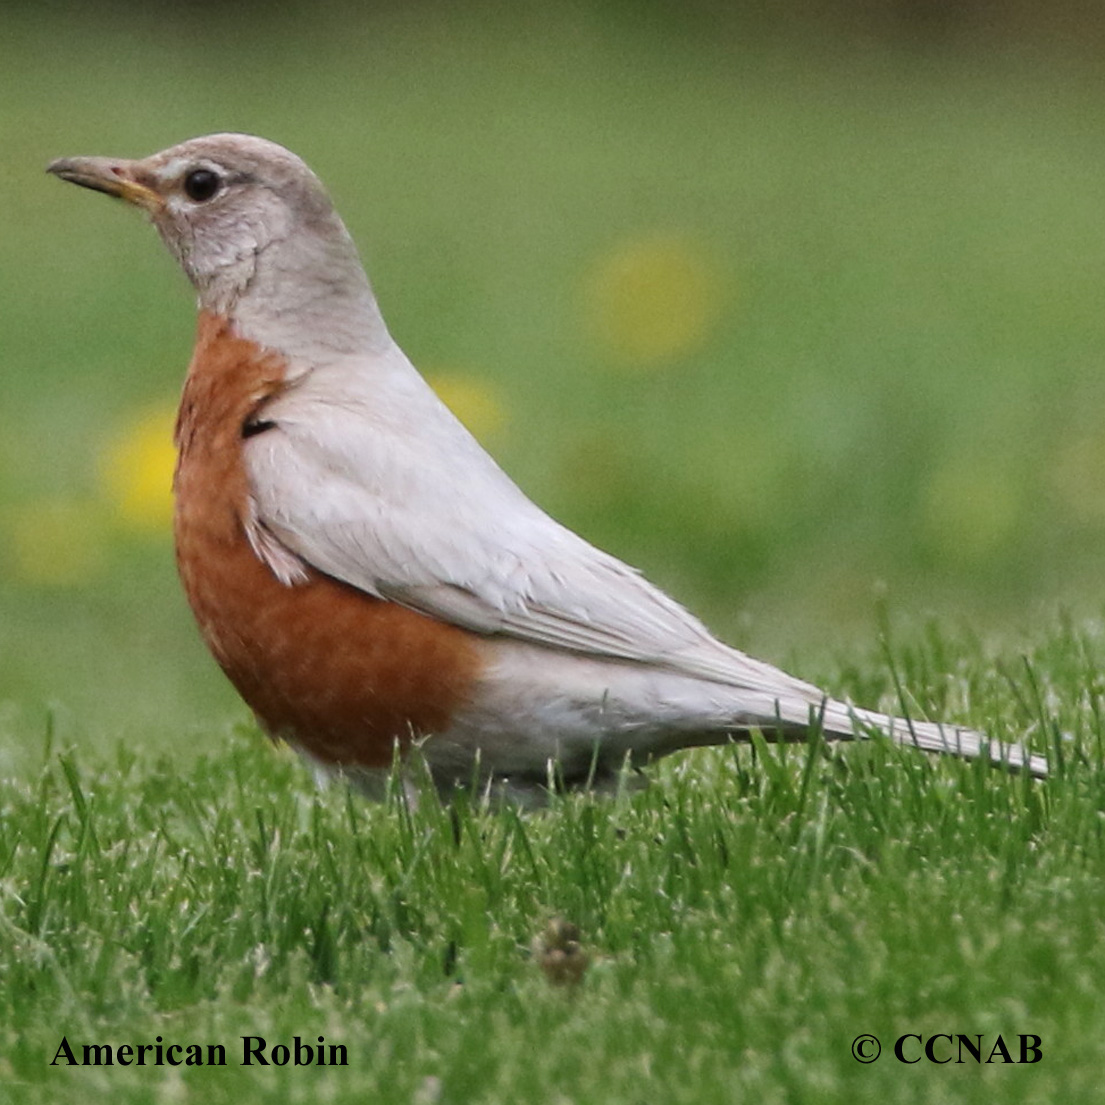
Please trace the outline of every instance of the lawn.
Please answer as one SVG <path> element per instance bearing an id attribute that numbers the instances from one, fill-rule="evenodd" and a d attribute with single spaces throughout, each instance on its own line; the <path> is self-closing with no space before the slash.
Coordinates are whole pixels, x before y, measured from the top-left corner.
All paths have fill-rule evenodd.
<path id="1" fill-rule="evenodd" d="M 15 1101 L 877 1101 L 1094 1101 L 1102 1055 L 1099 569 L 1105 529 L 1104 247 L 1105 158 L 1098 65 L 1038 51 L 912 51 L 879 43 L 791 43 L 619 6 L 583 2 L 533 11 L 422 4 L 367 13 L 340 3 L 288 8 L 257 23 L 234 7 L 12 11 L 0 41 L 0 779 L 0 1080 Z M 651 771 L 652 786 L 613 798 L 567 796 L 545 813 L 364 803 L 338 787 L 319 793 L 298 761 L 268 749 L 200 646 L 175 581 L 166 521 L 171 414 L 191 341 L 193 296 L 152 232 L 134 213 L 42 175 L 53 156 L 86 153 L 138 155 L 220 128 L 254 131 L 296 148 L 326 180 L 365 257 L 393 333 L 501 462 L 543 506 L 680 597 L 727 639 L 866 705 L 895 705 L 893 666 L 915 710 L 1060 750 L 1054 779 L 1041 784 L 878 746 L 694 752 Z M 348 1068 L 74 1069 L 48 1065 L 60 1043 L 223 1043 L 254 1035 L 345 1044 Z M 901 1065 L 888 1054 L 899 1034 L 1039 1034 L 1044 1057 L 1037 1065 Z M 536 964 L 532 944 L 556 917 L 578 925 L 590 964 L 578 987 L 553 987 Z M 884 1057 L 862 1066 L 849 1049 L 863 1031 L 881 1037 Z"/>
<path id="2" fill-rule="evenodd" d="M 1100 670 L 1105 639 L 1057 626 L 1027 663 L 984 654 L 977 645 L 927 632 L 924 644 L 894 652 L 896 668 L 926 702 L 990 723 L 996 736 L 1027 732 L 1053 751 L 1054 777 L 1039 783 L 989 767 L 873 744 L 780 750 L 765 745 L 690 753 L 650 771 L 649 785 L 608 797 L 567 795 L 539 813 L 463 801 L 444 809 L 425 788 L 413 808 L 398 786 L 390 802 L 369 805 L 340 786 L 317 791 L 293 757 L 266 752 L 255 733 L 237 733 L 182 774 L 173 763 L 126 751 L 94 765 L 44 745 L 45 767 L 33 778 L 0 790 L 0 883 L 5 895 L 0 946 L 0 1069 L 14 1100 L 504 1102 L 876 1102 L 1097 1101 L 1105 1024 L 1099 989 L 1105 968 Z M 79 1060 L 84 1045 L 222 1044 L 227 1066 L 69 1066 L 61 1038 Z M 1040 1038 L 1038 1063 L 899 1063 L 891 1052 L 901 1036 L 906 1060 L 922 1057 L 919 1038 L 963 1033 L 984 1056 L 1021 1056 L 1020 1036 Z M 294 1049 L 296 1039 L 345 1046 L 348 1066 L 242 1066 L 243 1036 Z M 581 979 L 557 986 L 543 971 L 550 923 L 579 927 Z M 884 1055 L 871 1065 L 853 1059 L 852 1042 L 866 1032 L 880 1038 Z M 890 669 L 872 655 L 862 670 L 891 684 Z M 954 1055 L 942 1038 L 933 1055 Z"/>

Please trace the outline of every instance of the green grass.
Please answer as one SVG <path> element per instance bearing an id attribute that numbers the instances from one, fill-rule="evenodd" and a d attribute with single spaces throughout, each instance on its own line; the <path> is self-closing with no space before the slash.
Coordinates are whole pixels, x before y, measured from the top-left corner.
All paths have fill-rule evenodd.
<path id="1" fill-rule="evenodd" d="M 1029 657 L 989 656 L 974 642 L 946 639 L 931 626 L 922 644 L 894 655 L 920 702 L 958 704 L 967 721 L 988 720 L 996 737 L 1033 731 L 1057 767 L 1046 783 L 877 743 L 780 749 L 764 745 L 691 753 L 651 770 L 651 786 L 612 797 L 566 795 L 543 812 L 438 803 L 430 791 L 412 809 L 398 789 L 386 804 L 368 804 L 338 785 L 319 793 L 294 757 L 273 755 L 253 732 L 235 734 L 186 772 L 129 751 L 89 764 L 70 751 L 49 751 L 37 777 L 0 790 L 0 1073 L 12 1102 L 111 1101 L 776 1102 L 1090 1102 L 1098 1099 L 1105 1021 L 1099 990 L 1105 965 L 1105 834 L 1102 829 L 1102 636 L 1063 625 Z M 898 1064 L 890 1051 L 900 1034 L 1002 1034 L 1017 1055 L 1017 1033 L 1041 1036 L 1043 1060 L 1035 1066 Z M 226 1045 L 227 1068 L 73 1068 L 50 1065 L 64 1035 L 71 1044 L 176 1042 Z M 346 1044 L 348 1068 L 260 1069 L 238 1066 L 242 1035 Z M 533 960 L 532 943 L 554 916 L 578 924 L 591 966 L 576 989 L 552 987 Z M 888 689 L 894 680 L 885 664 L 873 657 L 837 684 Z M 862 1032 L 880 1036 L 885 1055 L 868 1067 L 851 1058 L 851 1041 Z"/>
<path id="2" fill-rule="evenodd" d="M 770 1102 L 1095 1102 L 1103 1056 L 1102 635 L 1097 623 L 1105 516 L 1103 408 L 1105 154 L 1096 63 L 1009 51 L 928 52 L 752 38 L 740 28 L 664 17 L 662 8 L 583 3 L 518 7 L 293 5 L 259 23 L 228 7 L 10 12 L 0 39 L 0 298 L 0 1097 L 2 1101 Z M 419 366 L 480 380 L 506 414 L 486 443 L 540 504 L 686 601 L 726 638 L 866 705 L 897 703 L 873 608 L 884 595 L 898 632 L 890 653 L 913 710 L 1051 749 L 1057 772 L 1045 784 L 875 745 L 695 752 L 656 768 L 651 788 L 615 798 L 564 797 L 546 813 L 361 803 L 339 787 L 318 794 L 300 765 L 268 751 L 200 645 L 175 582 L 168 535 L 128 531 L 103 481 L 99 460 L 150 404 L 172 404 L 189 353 L 192 296 L 153 234 L 133 214 L 42 175 L 51 157 L 82 153 L 141 154 L 214 129 L 254 130 L 299 150 L 327 181 L 364 254 L 392 329 Z M 696 344 L 651 366 L 630 366 L 598 336 L 596 278 L 624 246 L 672 235 L 698 258 L 718 310 Z M 337 1070 L 73 1070 L 48 1066 L 63 1033 L 73 1042 L 225 1042 L 247 1034 L 345 1043 L 351 1066 Z M 857 1065 L 848 1048 L 859 1033 L 954 1032 L 1042 1036 L 1045 1059 L 1037 1067 Z M 578 924 L 593 964 L 574 994 L 549 986 L 529 950 L 552 916 Z M 44 583 L 20 548 L 20 527 L 61 505 L 45 556 L 90 552 L 79 579 Z"/>

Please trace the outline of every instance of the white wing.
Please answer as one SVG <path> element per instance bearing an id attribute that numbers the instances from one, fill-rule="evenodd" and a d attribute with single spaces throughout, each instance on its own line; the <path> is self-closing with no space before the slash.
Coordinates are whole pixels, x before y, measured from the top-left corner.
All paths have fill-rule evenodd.
<path id="1" fill-rule="evenodd" d="M 283 545 L 316 568 L 366 592 L 483 634 L 505 634 L 534 643 L 594 656 L 648 663 L 718 682 L 768 690 L 799 690 L 819 702 L 821 692 L 716 641 L 699 621 L 623 563 L 588 544 L 532 504 L 434 394 L 396 347 L 383 357 L 355 359 L 316 369 L 266 406 L 263 417 L 276 423 L 274 429 L 244 442 L 259 525 Z"/>

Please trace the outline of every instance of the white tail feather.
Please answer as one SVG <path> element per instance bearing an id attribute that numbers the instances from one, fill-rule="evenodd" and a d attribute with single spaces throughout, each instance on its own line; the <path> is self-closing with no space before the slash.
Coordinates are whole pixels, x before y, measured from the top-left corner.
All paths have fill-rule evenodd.
<path id="1" fill-rule="evenodd" d="M 981 732 L 957 726 L 892 716 L 850 706 L 841 702 L 827 699 L 823 708 L 821 724 L 826 734 L 838 738 L 861 738 L 868 735 L 864 730 L 878 730 L 900 745 L 914 747 L 929 752 L 948 754 L 969 758 L 988 756 L 991 761 L 1016 771 L 1026 770 L 1034 777 L 1045 778 L 1049 771 L 1047 757 L 1029 753 L 1021 744 L 993 741 Z"/>

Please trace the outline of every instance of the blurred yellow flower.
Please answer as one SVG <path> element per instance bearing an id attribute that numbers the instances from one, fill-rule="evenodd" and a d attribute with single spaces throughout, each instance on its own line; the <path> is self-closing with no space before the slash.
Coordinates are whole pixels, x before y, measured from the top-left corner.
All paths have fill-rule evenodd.
<path id="1" fill-rule="evenodd" d="M 61 499 L 50 499 L 15 509 L 7 518 L 11 561 L 14 576 L 22 582 L 42 586 L 72 586 L 86 583 L 97 575 L 105 565 L 105 539 L 100 509 L 95 503 Z"/>
<path id="2" fill-rule="evenodd" d="M 106 447 L 102 455 L 100 469 L 102 487 L 114 510 L 116 519 L 128 528 L 142 532 L 164 532 L 169 528 L 172 518 L 172 479 L 175 463 L 175 452 L 172 439 L 175 414 L 172 406 L 145 409 L 138 413 Z"/>
<path id="3" fill-rule="evenodd" d="M 1012 536 L 1018 521 L 1020 501 L 1015 478 L 998 464 L 975 458 L 959 457 L 948 462 L 934 473 L 925 489 L 923 503 L 923 520 L 932 544 L 947 561 L 980 562 L 1001 543 Z"/>
<path id="4" fill-rule="evenodd" d="M 463 373 L 444 372 L 428 374 L 427 378 L 434 391 L 475 437 L 482 439 L 498 430 L 506 420 L 505 409 L 494 388 L 485 381 Z"/>
<path id="5" fill-rule="evenodd" d="M 722 304 L 722 282 L 704 247 L 688 236 L 658 233 L 622 242 L 598 260 L 585 281 L 586 308 L 592 332 L 609 353 L 624 363 L 638 367 L 654 367 L 690 353 L 701 346 L 720 317 Z"/>

